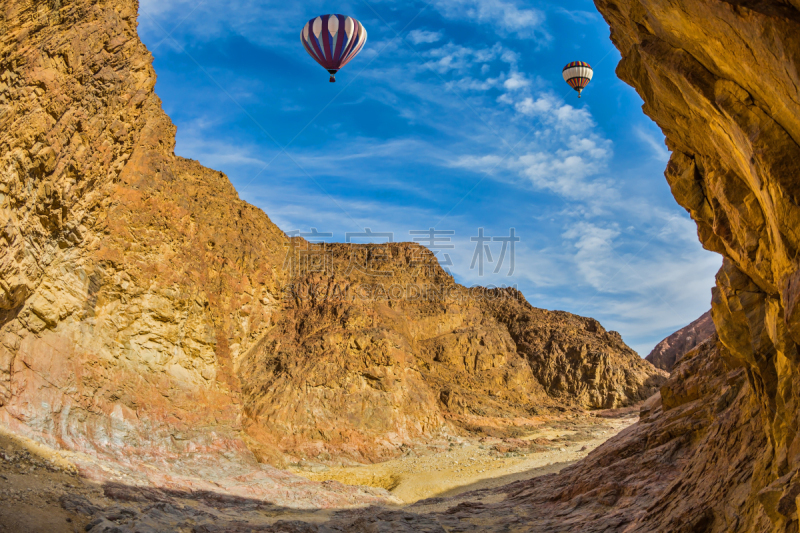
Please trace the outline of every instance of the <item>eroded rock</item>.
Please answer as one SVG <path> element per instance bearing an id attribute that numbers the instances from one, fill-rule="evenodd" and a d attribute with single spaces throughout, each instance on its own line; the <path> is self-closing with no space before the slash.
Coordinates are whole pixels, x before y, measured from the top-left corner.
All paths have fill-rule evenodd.
<path id="1" fill-rule="evenodd" d="M 709 310 L 696 320 L 666 338 L 657 345 L 645 359 L 658 368 L 670 372 L 679 359 L 714 334 L 716 330 Z"/>

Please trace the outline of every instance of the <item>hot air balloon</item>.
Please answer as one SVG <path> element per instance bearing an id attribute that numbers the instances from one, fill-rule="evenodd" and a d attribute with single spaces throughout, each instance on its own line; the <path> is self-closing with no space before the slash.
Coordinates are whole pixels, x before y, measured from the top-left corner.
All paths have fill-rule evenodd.
<path id="1" fill-rule="evenodd" d="M 582 90 L 586 87 L 591 80 L 593 75 L 593 70 L 589 64 L 581 61 L 576 61 L 570 63 L 565 66 L 562 73 L 564 79 L 572 88 L 578 92 L 578 96 L 580 99 Z"/>
<path id="2" fill-rule="evenodd" d="M 367 39 L 367 33 L 363 25 L 356 19 L 337 14 L 319 16 L 307 22 L 301 33 L 301 41 L 305 49 L 311 57 L 330 73 L 330 82 L 335 82 L 335 74 L 356 56 L 362 50 Z"/>

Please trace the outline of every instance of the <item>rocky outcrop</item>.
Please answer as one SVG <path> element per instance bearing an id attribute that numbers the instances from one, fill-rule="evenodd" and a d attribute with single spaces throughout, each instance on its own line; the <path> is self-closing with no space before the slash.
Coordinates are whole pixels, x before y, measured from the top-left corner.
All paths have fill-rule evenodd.
<path id="1" fill-rule="evenodd" d="M 591 408 L 616 408 L 646 399 L 664 383 L 666 373 L 653 372 L 653 368 L 624 343 L 617 331 L 607 331 L 594 319 L 575 316 L 570 313 L 537 309 L 527 304 L 519 293 L 512 293 L 515 297 L 487 301 L 492 313 L 507 328 L 519 352 L 525 355 L 537 380 L 543 385 L 549 396 L 567 404 L 577 400 L 581 405 Z"/>
<path id="2" fill-rule="evenodd" d="M 658 368 L 670 372 L 679 359 L 714 334 L 716 330 L 711 315 L 710 310 L 687 326 L 670 335 L 659 343 L 645 359 Z"/>
<path id="3" fill-rule="evenodd" d="M 468 430 L 480 432 L 486 419 L 527 416 L 565 407 L 613 408 L 645 399 L 664 382 L 664 375 L 639 358 L 615 332 L 606 332 L 596 320 L 534 308 L 514 289 L 469 289 L 455 284 L 426 249 L 410 244 L 352 246 L 336 244 L 325 247 L 326 270 L 319 272 L 302 272 L 291 280 L 282 309 L 273 316 L 274 326 L 239 360 L 247 432 L 259 443 L 251 446 L 268 460 L 276 461 L 273 449 L 303 457 L 345 456 L 361 461 L 377 461 L 395 453 L 399 446 L 428 435 Z M 369 272 L 353 269 L 352 264 L 369 265 Z M 305 242 L 294 242 L 302 250 L 308 249 Z"/>
<path id="4" fill-rule="evenodd" d="M 174 155 L 174 129 L 154 92 L 153 60 L 136 35 L 135 0 L 33 2 L 14 0 L 0 6 L 0 400 L 0 420 L 4 425 L 58 447 L 88 452 L 132 467 L 148 463 L 185 477 L 204 471 L 242 480 L 254 466 L 254 458 L 275 463 L 311 456 L 373 461 L 397 452 L 404 443 L 442 433 L 480 430 L 480 417 L 526 415 L 564 403 L 575 408 L 624 406 L 648 396 L 665 378 L 593 320 L 534 309 L 516 291 L 474 291 L 455 284 L 426 249 L 415 245 L 335 245 L 327 248 L 285 235 L 259 210 L 241 201 L 225 175 Z M 261 470 L 260 479 L 278 476 L 274 471 Z"/>
<path id="5" fill-rule="evenodd" d="M 732 364 L 744 367 L 749 381 L 748 403 L 757 407 L 766 444 L 756 449 L 749 474 L 751 481 L 736 520 L 726 524 L 724 513 L 710 513 L 707 530 L 750 531 L 747 526 L 767 516 L 774 529 L 797 528 L 797 472 L 800 467 L 796 441 L 800 393 L 796 385 L 799 377 L 797 292 L 800 213 L 796 167 L 800 157 L 800 3 L 782 2 L 681 0 L 667 4 L 646 0 L 598 0 L 597 5 L 612 27 L 612 39 L 624 57 L 617 70 L 620 77 L 635 87 L 645 100 L 644 111 L 659 124 L 673 153 L 666 174 L 674 195 L 697 222 L 699 237 L 704 246 L 725 256 L 713 296 L 712 314 L 722 344 L 726 347 Z M 712 502 L 696 483 L 695 498 Z M 729 451 L 738 448 L 736 439 L 726 440 Z"/>

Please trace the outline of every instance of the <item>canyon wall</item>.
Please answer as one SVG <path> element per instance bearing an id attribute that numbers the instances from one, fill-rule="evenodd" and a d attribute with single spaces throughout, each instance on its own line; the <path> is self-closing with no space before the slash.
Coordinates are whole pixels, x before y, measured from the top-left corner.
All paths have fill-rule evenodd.
<path id="1" fill-rule="evenodd" d="M 757 408 L 766 441 L 753 460 L 751 493 L 741 506 L 739 525 L 712 514 L 708 519 L 711 530 L 746 530 L 742 524 L 765 512 L 775 529 L 797 528 L 797 497 L 800 493 L 798 425 L 800 390 L 800 359 L 797 348 L 800 336 L 798 247 L 800 243 L 800 180 L 797 173 L 800 159 L 800 2 L 681 0 L 666 2 L 642 0 L 597 0 L 597 6 L 611 26 L 611 39 L 624 56 L 616 72 L 622 79 L 635 87 L 645 102 L 642 110 L 662 128 L 672 155 L 665 175 L 677 200 L 696 221 L 702 245 L 725 256 L 713 295 L 712 316 L 731 366 L 744 368 L 749 382 L 749 402 Z"/>
<path id="2" fill-rule="evenodd" d="M 454 283 L 425 248 L 414 245 L 334 245 L 322 251 L 322 269 L 315 262 L 312 243 L 288 237 L 259 210 L 241 200 L 225 175 L 174 155 L 175 128 L 159 106 L 151 56 L 136 35 L 138 4 L 133 0 L 11 0 L 0 5 L 0 416 L 2 424 L 52 445 L 101 455 L 126 464 L 174 465 L 190 457 L 212 468 L 225 458 L 250 465 L 254 458 L 278 464 L 311 456 L 373 461 L 395 453 L 415 439 L 462 431 L 481 431 L 481 419 L 525 415 L 566 405 L 574 408 L 617 407 L 646 398 L 664 382 L 664 374 L 638 358 L 618 337 L 590 319 L 532 308 L 518 292 L 469 290 Z M 425 295 L 391 292 L 394 284 L 428 288 Z"/>

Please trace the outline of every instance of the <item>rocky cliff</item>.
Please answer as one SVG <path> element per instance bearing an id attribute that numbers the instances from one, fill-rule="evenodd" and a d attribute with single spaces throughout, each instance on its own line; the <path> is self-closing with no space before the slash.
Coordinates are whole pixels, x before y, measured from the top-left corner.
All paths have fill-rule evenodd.
<path id="1" fill-rule="evenodd" d="M 426 249 L 412 245 L 319 247 L 281 232 L 263 212 L 241 201 L 225 175 L 173 154 L 175 128 L 160 108 L 151 56 L 136 36 L 137 3 L 133 0 L 55 0 L 48 2 L 13 0 L 0 5 L 0 421 L 8 427 L 58 447 L 83 451 L 130 465 L 152 464 L 194 475 L 201 471 L 240 477 L 258 460 L 279 463 L 309 456 L 375 460 L 396 453 L 405 442 L 449 432 L 480 431 L 482 418 L 532 413 L 559 406 L 614 407 L 640 400 L 659 388 L 665 377 L 592 319 L 532 308 L 515 290 L 475 291 L 456 285 Z"/>
<path id="2" fill-rule="evenodd" d="M 726 257 L 713 295 L 712 315 L 730 367 L 745 369 L 748 380 L 747 406 L 757 410 L 765 445 L 754 448 L 749 487 L 735 490 L 742 496 L 735 517 L 728 512 L 710 512 L 705 520 L 709 531 L 752 531 L 765 515 L 774 529 L 797 528 L 797 504 L 800 482 L 796 477 L 800 463 L 796 441 L 798 418 L 798 342 L 800 338 L 798 303 L 798 228 L 800 224 L 800 183 L 796 171 L 800 158 L 800 4 L 795 1 L 679 1 L 671 2 L 598 0 L 597 5 L 612 28 L 611 38 L 624 57 L 617 70 L 619 77 L 634 86 L 645 100 L 644 111 L 661 126 L 673 154 L 665 174 L 675 196 L 697 222 L 699 238 L 705 247 Z M 694 498 L 713 498 L 696 482 L 686 479 L 697 488 Z M 743 443 L 725 438 L 727 450 L 736 450 Z M 708 499 L 710 509 L 719 508 Z"/>
<path id="3" fill-rule="evenodd" d="M 639 358 L 615 332 L 607 332 L 595 319 L 532 308 L 515 289 L 469 289 L 455 284 L 425 249 L 409 244 L 384 245 L 334 245 L 327 247 L 328 271 L 293 276 L 282 309 L 273 316 L 274 325 L 239 361 L 247 432 L 261 443 L 315 457 L 326 457 L 344 452 L 354 459 L 372 461 L 384 458 L 402 444 L 428 434 L 462 430 L 481 432 L 497 418 L 526 417 L 568 407 L 611 408 L 646 399 L 664 382 L 664 375 Z M 369 274 L 351 268 L 355 256 L 362 265 L 370 264 Z M 258 453 L 270 454 L 268 445 Z"/>
<path id="4" fill-rule="evenodd" d="M 685 327 L 672 334 L 660 342 L 645 359 L 658 368 L 670 372 L 679 359 L 714 334 L 716 330 L 711 315 L 709 311 Z"/>

